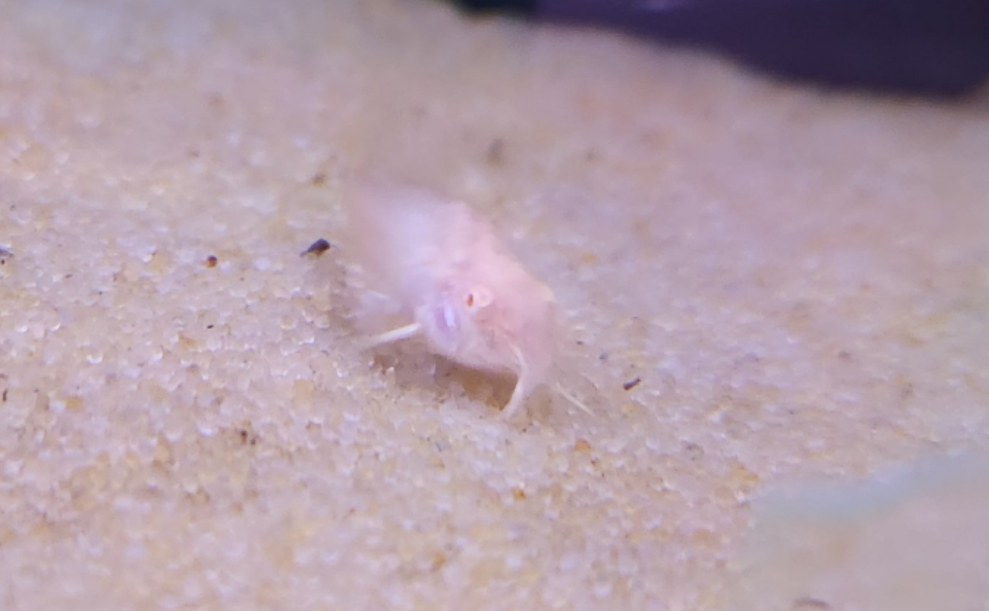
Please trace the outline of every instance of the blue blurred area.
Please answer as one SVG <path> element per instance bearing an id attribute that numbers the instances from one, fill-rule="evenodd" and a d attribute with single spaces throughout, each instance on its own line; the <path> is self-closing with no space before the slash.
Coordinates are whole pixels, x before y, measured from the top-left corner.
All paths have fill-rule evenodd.
<path id="1" fill-rule="evenodd" d="M 743 62 L 780 76 L 838 87 L 922 95 L 955 96 L 974 92 L 989 78 L 989 0 L 459 0 L 459 4 L 472 11 L 508 11 L 551 22 L 606 26 L 661 41 L 697 46 L 723 52 Z"/>
<path id="2" fill-rule="evenodd" d="M 752 502 L 754 526 L 746 538 L 742 554 L 732 562 L 735 584 L 731 598 L 739 609 L 868 609 L 878 611 L 913 611 L 983 609 L 989 597 L 989 522 L 986 511 L 989 506 L 989 456 L 981 452 L 953 456 L 931 457 L 856 481 L 793 485 L 776 489 Z"/>

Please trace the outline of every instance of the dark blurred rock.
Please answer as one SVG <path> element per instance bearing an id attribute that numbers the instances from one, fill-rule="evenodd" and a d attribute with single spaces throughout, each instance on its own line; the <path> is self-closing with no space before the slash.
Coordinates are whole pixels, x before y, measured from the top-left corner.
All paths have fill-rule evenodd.
<path id="1" fill-rule="evenodd" d="M 461 0 L 460 4 L 475 10 L 490 10 L 505 6 L 549 21 L 614 27 L 658 40 L 710 48 L 777 75 L 839 87 L 930 95 L 962 95 L 978 89 L 989 75 L 989 0 L 540 0 L 501 2 L 494 0 Z"/>

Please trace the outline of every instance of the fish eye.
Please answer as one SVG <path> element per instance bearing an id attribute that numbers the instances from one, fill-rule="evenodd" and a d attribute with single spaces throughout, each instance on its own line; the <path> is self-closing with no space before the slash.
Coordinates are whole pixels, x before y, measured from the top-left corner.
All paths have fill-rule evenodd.
<path id="1" fill-rule="evenodd" d="M 489 305 L 493 301 L 493 297 L 487 289 L 480 287 L 467 291 L 463 299 L 465 305 L 468 309 L 483 308 Z"/>

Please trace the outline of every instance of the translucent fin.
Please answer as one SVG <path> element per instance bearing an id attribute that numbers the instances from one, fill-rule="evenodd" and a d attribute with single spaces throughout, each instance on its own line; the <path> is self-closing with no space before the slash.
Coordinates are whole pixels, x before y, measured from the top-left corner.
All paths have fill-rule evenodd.
<path id="1" fill-rule="evenodd" d="M 509 420 L 519 411 L 527 396 L 529 391 L 524 375 L 519 377 L 510 399 L 504 408 L 501 413 L 501 418 L 505 420 Z"/>
<path id="2" fill-rule="evenodd" d="M 515 387 L 509 401 L 501 412 L 502 419 L 507 420 L 511 419 L 520 409 L 526 398 L 530 390 L 528 376 L 528 369 L 525 358 L 517 347 L 510 346 L 518 362 L 518 369 L 519 373 Z"/>
<path id="3" fill-rule="evenodd" d="M 364 348 L 371 348 L 392 343 L 413 337 L 420 332 L 422 326 L 417 322 L 412 323 L 375 336 L 369 339 L 365 344 Z"/>

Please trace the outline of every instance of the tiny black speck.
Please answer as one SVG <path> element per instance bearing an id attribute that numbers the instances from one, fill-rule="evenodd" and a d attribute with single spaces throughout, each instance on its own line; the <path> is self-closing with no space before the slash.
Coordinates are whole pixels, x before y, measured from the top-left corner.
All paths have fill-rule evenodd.
<path id="1" fill-rule="evenodd" d="M 503 163 L 505 154 L 505 144 L 504 140 L 500 138 L 495 138 L 490 144 L 486 153 L 486 161 L 492 165 L 500 165 Z"/>

